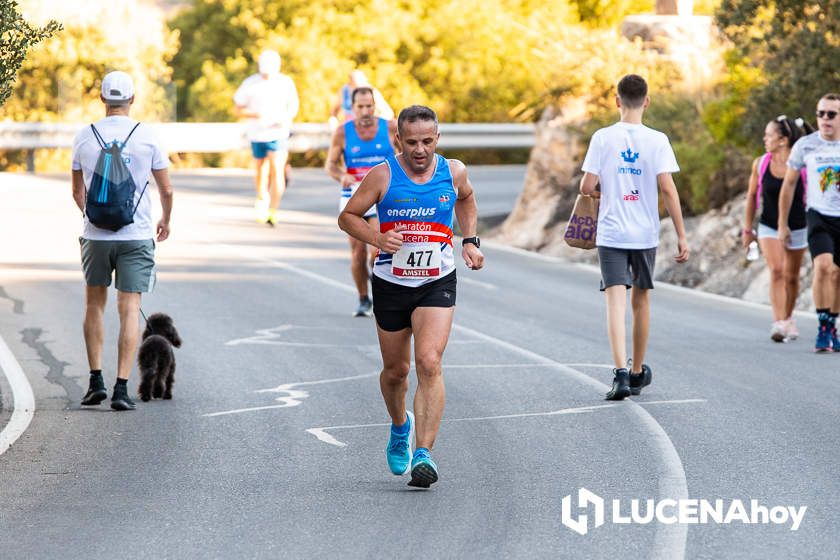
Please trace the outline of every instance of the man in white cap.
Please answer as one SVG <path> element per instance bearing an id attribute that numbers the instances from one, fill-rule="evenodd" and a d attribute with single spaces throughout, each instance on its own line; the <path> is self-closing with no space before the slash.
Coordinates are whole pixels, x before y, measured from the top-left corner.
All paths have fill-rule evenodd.
<path id="1" fill-rule="evenodd" d="M 286 186 L 284 173 L 288 156 L 288 141 L 292 122 L 299 110 L 299 99 L 294 83 L 290 77 L 280 73 L 281 59 L 277 51 L 265 50 L 260 55 L 258 61 L 259 73 L 247 77 L 234 94 L 234 101 L 237 116 L 247 119 L 247 132 L 256 166 L 256 205 L 257 221 L 274 226 L 277 220 L 276 213 Z"/>
<path id="2" fill-rule="evenodd" d="M 106 117 L 80 131 L 74 141 L 72 164 L 72 183 L 73 197 L 84 217 L 83 233 L 80 238 L 82 266 L 86 283 L 86 308 L 84 322 L 84 335 L 90 371 L 89 386 L 81 405 L 99 405 L 107 396 L 102 373 L 101 357 L 104 338 L 104 313 L 108 290 L 114 274 L 120 325 L 118 344 L 117 378 L 111 401 L 111 408 L 118 410 L 134 410 L 135 404 L 128 396 L 126 384 L 134 362 L 139 336 L 139 314 L 142 293 L 152 291 L 155 281 L 154 241 L 161 242 L 169 237 L 173 192 L 168 173 L 168 156 L 151 128 L 128 117 L 134 98 L 134 86 L 131 77 L 124 72 L 114 71 L 104 76 L 101 86 L 101 99 L 105 106 Z M 128 190 L 126 195 L 133 205 L 133 212 L 122 226 L 106 227 L 86 211 L 91 187 L 97 184 L 97 196 L 103 196 L 103 181 L 107 181 L 108 170 L 103 177 L 99 164 L 101 154 L 111 169 L 118 167 L 127 172 L 133 182 L 134 193 Z M 160 199 L 162 215 L 156 226 L 152 219 L 152 201 L 148 187 L 150 175 L 154 177 Z M 115 164 L 107 158 L 117 153 L 123 164 Z"/>

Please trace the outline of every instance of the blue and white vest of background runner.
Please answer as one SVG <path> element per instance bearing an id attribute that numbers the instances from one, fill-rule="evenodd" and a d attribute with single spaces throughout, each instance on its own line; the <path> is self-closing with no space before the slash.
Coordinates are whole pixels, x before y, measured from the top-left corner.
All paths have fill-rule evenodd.
<path id="1" fill-rule="evenodd" d="M 390 142 L 388 128 L 388 120 L 377 118 L 378 126 L 376 135 L 370 140 L 364 140 L 360 138 L 356 130 L 354 121 L 349 121 L 344 124 L 345 134 L 345 140 L 344 157 L 347 173 L 355 176 L 356 182 L 350 186 L 342 188 L 339 210 L 341 212 L 357 189 L 361 181 L 374 166 L 383 162 L 387 157 L 392 156 L 394 152 Z M 372 207 L 363 214 L 365 218 L 376 216 L 376 209 Z"/>

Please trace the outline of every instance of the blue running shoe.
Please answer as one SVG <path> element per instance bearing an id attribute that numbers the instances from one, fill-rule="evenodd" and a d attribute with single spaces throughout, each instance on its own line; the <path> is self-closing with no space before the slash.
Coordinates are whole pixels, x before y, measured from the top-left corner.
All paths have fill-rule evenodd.
<path id="1" fill-rule="evenodd" d="M 827 324 L 822 324 L 819 328 L 816 339 L 815 346 L 815 352 L 819 353 L 831 351 L 831 332 Z"/>
<path id="2" fill-rule="evenodd" d="M 391 428 L 389 441 L 386 450 L 386 455 L 389 468 L 394 475 L 403 475 L 407 473 L 411 465 L 412 450 L 411 449 L 411 442 L 415 427 L 414 415 L 410 411 L 406 411 L 407 421 L 409 424 L 409 431 L 405 434 L 400 434 L 396 433 Z"/>
<path id="3" fill-rule="evenodd" d="M 408 483 L 409 486 L 421 488 L 428 488 L 438 480 L 438 469 L 431 457 L 428 449 L 424 448 L 418 448 L 414 454 L 411 471 L 411 479 Z"/>

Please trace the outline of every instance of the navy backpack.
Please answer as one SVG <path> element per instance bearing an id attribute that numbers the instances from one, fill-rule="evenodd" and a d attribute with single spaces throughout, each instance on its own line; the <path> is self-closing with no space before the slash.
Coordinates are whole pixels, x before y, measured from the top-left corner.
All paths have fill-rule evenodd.
<path id="1" fill-rule="evenodd" d="M 85 213 L 89 221 L 96 227 L 116 231 L 133 222 L 133 217 L 137 209 L 134 200 L 136 185 L 127 166 L 122 157 L 122 150 L 140 123 L 137 123 L 122 143 L 114 141 L 108 146 L 93 124 L 90 125 L 95 137 L 101 148 L 89 189 L 86 196 Z M 148 184 L 148 180 L 140 196 L 141 200 Z"/>

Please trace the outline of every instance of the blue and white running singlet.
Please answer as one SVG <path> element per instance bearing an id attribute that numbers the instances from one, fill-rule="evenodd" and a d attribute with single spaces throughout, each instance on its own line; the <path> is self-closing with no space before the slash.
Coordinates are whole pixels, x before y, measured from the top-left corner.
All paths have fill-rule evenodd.
<path id="1" fill-rule="evenodd" d="M 435 153 L 435 172 L 431 179 L 423 184 L 415 183 L 408 177 L 395 156 L 389 156 L 386 160 L 390 170 L 390 184 L 383 198 L 377 205 L 380 223 L 380 231 L 384 233 L 400 225 L 408 226 L 403 232 L 403 244 L 401 249 L 393 255 L 379 251 L 372 273 L 387 281 L 409 287 L 416 287 L 443 277 L 454 271 L 453 232 L 454 207 L 457 196 L 448 162 L 443 156 Z"/>
<path id="2" fill-rule="evenodd" d="M 381 163 L 395 153 L 389 139 L 388 121 L 378 117 L 378 126 L 376 135 L 371 140 L 364 140 L 360 138 L 356 130 L 354 121 L 349 121 L 344 124 L 345 138 L 344 159 L 348 174 L 355 175 L 356 182 L 349 186 L 342 188 L 339 210 L 341 212 L 357 189 L 362 180 L 373 167 Z M 376 209 L 372 207 L 363 214 L 365 218 L 376 216 Z"/>

